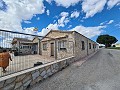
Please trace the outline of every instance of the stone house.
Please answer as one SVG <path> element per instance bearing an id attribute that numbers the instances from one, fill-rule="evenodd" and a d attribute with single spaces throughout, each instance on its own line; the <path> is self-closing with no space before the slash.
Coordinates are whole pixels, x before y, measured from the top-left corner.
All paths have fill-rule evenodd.
<path id="1" fill-rule="evenodd" d="M 12 50 L 17 52 L 19 55 L 32 54 L 39 54 L 40 50 L 40 39 L 37 37 L 33 38 L 33 40 L 29 40 L 25 38 L 15 38 L 17 37 L 13 38 L 12 43 Z"/>
<path id="2" fill-rule="evenodd" d="M 94 52 L 98 49 L 98 44 L 95 42 L 86 37 L 79 33 L 75 31 L 65 31 L 55 30 L 51 30 L 48 34 L 43 37 L 41 41 L 41 49 L 40 54 L 44 56 L 54 57 L 56 59 L 60 59 L 71 56 L 75 56 L 76 58 L 77 59 L 82 58 Z"/>

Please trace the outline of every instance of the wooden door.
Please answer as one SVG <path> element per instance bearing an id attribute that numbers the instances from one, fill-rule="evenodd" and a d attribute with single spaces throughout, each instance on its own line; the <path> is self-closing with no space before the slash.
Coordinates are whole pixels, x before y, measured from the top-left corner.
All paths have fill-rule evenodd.
<path id="1" fill-rule="evenodd" d="M 54 43 L 51 43 L 51 56 L 54 56 Z"/>

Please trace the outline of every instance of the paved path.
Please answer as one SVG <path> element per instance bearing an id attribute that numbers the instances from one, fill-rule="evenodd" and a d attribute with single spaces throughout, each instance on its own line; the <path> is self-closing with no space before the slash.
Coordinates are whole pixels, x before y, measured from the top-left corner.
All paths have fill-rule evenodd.
<path id="1" fill-rule="evenodd" d="M 98 52 L 92 57 L 81 65 L 81 67 L 78 63 L 78 62 L 73 64 L 67 68 L 59 72 L 51 77 L 40 83 L 33 86 L 30 90 L 120 90 L 120 51 L 118 50 L 111 50 L 103 49 Z"/>

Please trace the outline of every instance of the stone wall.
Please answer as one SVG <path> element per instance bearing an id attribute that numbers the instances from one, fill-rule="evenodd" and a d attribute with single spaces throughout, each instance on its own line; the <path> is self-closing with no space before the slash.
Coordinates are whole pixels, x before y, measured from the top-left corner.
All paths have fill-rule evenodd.
<path id="1" fill-rule="evenodd" d="M 87 38 L 83 37 L 81 34 L 74 32 L 74 37 L 75 41 L 74 39 L 75 43 L 75 56 L 77 59 L 82 58 L 86 56 L 87 56 L 87 48 L 88 50 L 87 43 Z M 84 41 L 84 45 L 85 47 L 83 51 L 82 49 L 82 43 L 80 42 Z"/>
<path id="2" fill-rule="evenodd" d="M 58 31 L 52 31 L 54 32 L 50 32 L 46 37 L 50 37 L 48 38 L 44 38 L 41 43 L 41 47 L 42 55 L 45 56 L 51 56 L 51 43 L 54 43 L 54 58 L 55 56 L 56 54 L 56 59 L 61 59 L 71 56 L 73 56 L 73 50 L 74 46 L 73 43 L 74 45 L 73 41 L 73 37 L 72 32 L 70 33 L 71 32 L 67 33 Z M 58 42 L 62 40 L 66 40 L 67 42 L 66 49 L 68 50 L 58 50 Z M 46 43 L 47 43 L 47 50 L 43 50 L 43 44 Z M 55 45 L 55 40 L 48 40 L 51 38 L 56 38 L 56 43 Z M 60 37 L 64 37 L 64 38 L 58 38 Z M 69 36 L 67 37 L 64 36 Z"/>
<path id="3" fill-rule="evenodd" d="M 55 45 L 55 41 L 53 40 L 49 41 L 47 41 L 41 42 L 41 55 L 49 57 L 48 56 L 50 57 L 51 55 L 51 43 L 54 43 L 54 47 Z M 47 43 L 45 44 L 47 44 L 47 50 L 43 50 L 43 44 Z"/>
<path id="4" fill-rule="evenodd" d="M 88 40 L 88 54 L 90 54 L 96 51 L 96 48 L 93 48 L 93 43 L 95 46 L 96 43 L 89 39 Z M 89 47 L 89 43 L 91 43 L 91 50 Z"/>
<path id="5" fill-rule="evenodd" d="M 75 61 L 77 61 L 73 58 L 75 57 L 71 57 L 69 58 L 64 59 L 57 61 L 53 62 L 43 65 L 29 69 L 13 74 L 5 76 L 0 78 L 0 90 L 25 90 L 29 87 L 35 84 L 36 83 L 40 82 L 47 78 L 66 67 L 70 64 L 74 62 Z"/>
<path id="6" fill-rule="evenodd" d="M 69 37 L 72 35 L 69 35 L 68 38 L 65 38 L 57 40 L 57 59 L 61 59 L 66 58 L 72 56 L 73 56 L 74 52 L 72 51 L 74 51 L 74 47 L 73 38 Z M 58 47 L 58 42 L 63 40 L 66 40 L 66 50 L 59 50 Z"/>
<path id="7" fill-rule="evenodd" d="M 93 44 L 97 44 L 96 43 L 84 36 L 76 32 L 73 33 L 74 37 L 74 55 L 76 59 L 84 58 L 85 57 L 90 54 L 91 54 L 97 50 L 97 48 L 93 48 Z M 86 49 L 82 50 L 82 45 L 81 41 L 84 41 L 85 48 Z M 89 43 L 91 43 L 91 50 L 89 47 Z"/>

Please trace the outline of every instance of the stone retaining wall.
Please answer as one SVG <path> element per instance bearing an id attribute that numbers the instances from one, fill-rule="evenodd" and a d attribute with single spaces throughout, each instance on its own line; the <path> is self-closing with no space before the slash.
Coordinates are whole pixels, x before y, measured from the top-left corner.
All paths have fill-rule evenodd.
<path id="1" fill-rule="evenodd" d="M 5 76 L 1 78 L 0 79 L 0 90 L 24 90 L 33 85 L 36 83 L 37 83 L 43 80 L 59 71 L 66 67 L 70 64 L 74 62 L 75 61 L 76 61 L 73 56 L 65 59 L 59 60 L 61 61 L 56 61 L 43 65 L 29 69 L 13 74 Z"/>

